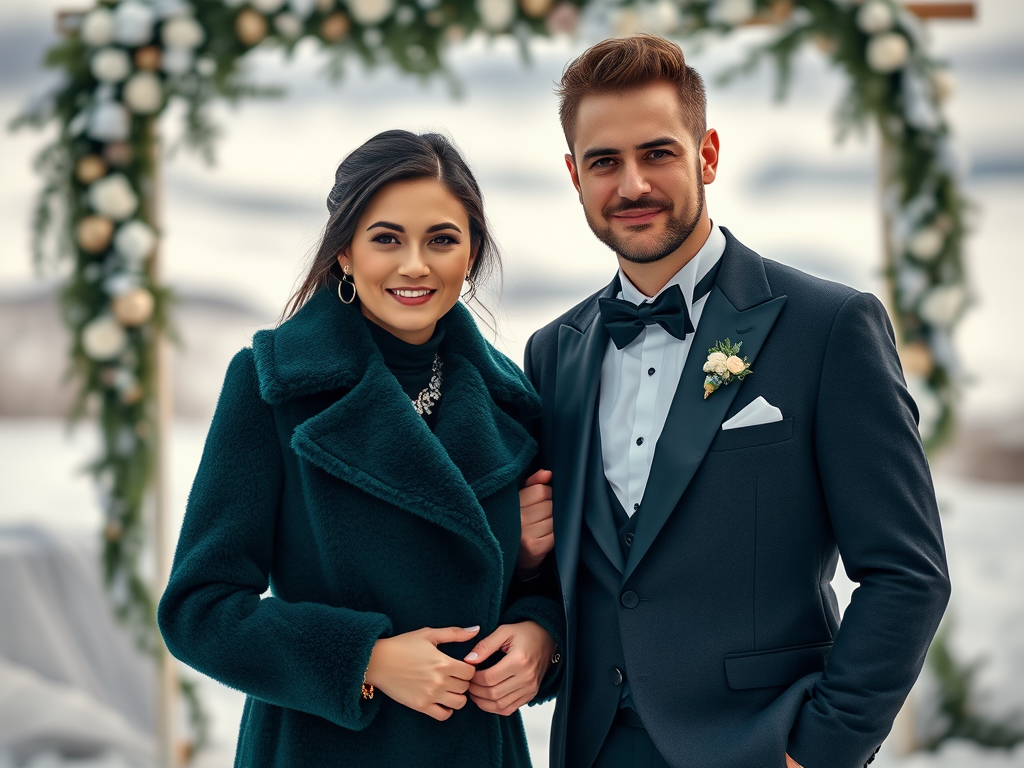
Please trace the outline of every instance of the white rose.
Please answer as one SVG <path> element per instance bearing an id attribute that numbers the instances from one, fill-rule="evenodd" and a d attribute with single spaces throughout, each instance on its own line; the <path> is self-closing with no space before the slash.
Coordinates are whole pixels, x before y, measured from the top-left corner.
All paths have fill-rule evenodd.
<path id="1" fill-rule="evenodd" d="M 728 357 L 724 354 L 720 352 L 715 352 L 708 355 L 707 365 L 711 367 L 711 371 L 709 371 L 721 376 L 728 374 L 728 364 L 727 366 Z"/>
<path id="2" fill-rule="evenodd" d="M 905 65 L 909 57 L 910 49 L 908 39 L 903 35 L 896 32 L 889 32 L 875 35 L 870 38 L 866 51 L 866 60 L 871 69 L 881 74 L 886 74 L 894 72 Z"/>
<path id="3" fill-rule="evenodd" d="M 161 69 L 168 74 L 173 75 L 184 75 L 191 71 L 194 63 L 194 55 L 192 49 L 182 48 L 168 48 L 163 51 L 161 62 Z"/>
<path id="4" fill-rule="evenodd" d="M 755 0 L 719 0 L 709 8 L 709 17 L 712 22 L 734 26 L 747 21 L 753 17 L 756 11 Z"/>
<path id="5" fill-rule="evenodd" d="M 152 41 L 153 37 L 153 27 L 155 20 L 155 15 L 152 9 L 146 5 L 132 0 L 128 0 L 119 4 L 114 11 L 115 27 L 115 39 L 123 45 L 130 47 L 142 46 Z"/>
<path id="6" fill-rule="evenodd" d="M 87 356 L 97 361 L 104 361 L 114 359 L 123 352 L 127 344 L 127 335 L 124 328 L 112 317 L 108 315 L 103 315 L 88 323 L 83 329 L 81 338 L 83 349 Z"/>
<path id="7" fill-rule="evenodd" d="M 131 265 L 138 265 L 151 255 L 156 245 L 157 237 L 153 229 L 140 220 L 132 220 L 119 227 L 114 237 L 114 247 Z"/>
<path id="8" fill-rule="evenodd" d="M 201 25 L 191 15 L 181 15 L 170 19 L 164 24 L 161 30 L 161 39 L 165 47 L 171 48 L 194 49 L 204 42 L 206 35 Z"/>
<path id="9" fill-rule="evenodd" d="M 303 20 L 293 13 L 286 13 L 277 14 L 274 20 L 274 26 L 281 35 L 287 39 L 295 39 L 301 36 L 303 31 Z"/>
<path id="10" fill-rule="evenodd" d="M 944 244 L 943 234 L 933 225 L 920 229 L 910 240 L 907 247 L 909 252 L 916 258 L 922 261 L 930 261 L 936 258 L 940 253 Z"/>
<path id="11" fill-rule="evenodd" d="M 159 77 L 151 72 L 139 72 L 130 78 L 126 83 L 123 90 L 123 99 L 128 108 L 138 114 L 153 114 L 159 110 L 163 102 L 163 88 Z"/>
<path id="12" fill-rule="evenodd" d="M 511 24 L 515 16 L 515 6 L 512 0 L 476 0 L 476 9 L 480 17 L 482 26 L 489 31 L 496 32 L 506 30 Z"/>
<path id="13" fill-rule="evenodd" d="M 394 9 L 394 0 L 349 0 L 348 5 L 352 16 L 356 21 L 365 26 L 377 24 L 390 16 Z"/>
<path id="14" fill-rule="evenodd" d="M 856 24 L 861 31 L 869 35 L 887 31 L 892 28 L 895 18 L 892 8 L 882 0 L 867 0 L 856 13 Z"/>
<path id="15" fill-rule="evenodd" d="M 250 0 L 250 5 L 258 11 L 264 14 L 272 14 L 278 11 L 284 4 L 284 0 Z"/>
<path id="16" fill-rule="evenodd" d="M 90 206 L 98 213 L 118 221 L 126 219 L 134 213 L 138 206 L 138 198 L 124 174 L 116 173 L 105 177 L 93 183 L 88 189 L 87 195 Z"/>
<path id="17" fill-rule="evenodd" d="M 126 51 L 119 48 L 107 47 L 99 50 L 93 55 L 90 61 L 90 69 L 96 79 L 105 83 L 116 83 L 125 79 L 131 72 L 131 61 Z"/>
<path id="18" fill-rule="evenodd" d="M 941 285 L 933 288 L 922 299 L 919 311 L 920 316 L 929 324 L 941 327 L 949 327 L 957 318 L 964 307 L 966 300 L 966 293 L 961 285 Z"/>
<path id="19" fill-rule="evenodd" d="M 115 23 L 113 13 L 105 8 L 98 8 L 86 14 L 83 19 L 80 30 L 81 39 L 88 45 L 94 47 L 100 47 L 108 45 L 114 40 L 115 30 Z"/>
<path id="20" fill-rule="evenodd" d="M 128 112 L 123 105 L 117 102 L 105 102 L 96 105 L 88 115 L 87 129 L 88 135 L 95 140 L 105 142 L 116 142 L 123 141 L 128 138 L 130 127 Z"/>

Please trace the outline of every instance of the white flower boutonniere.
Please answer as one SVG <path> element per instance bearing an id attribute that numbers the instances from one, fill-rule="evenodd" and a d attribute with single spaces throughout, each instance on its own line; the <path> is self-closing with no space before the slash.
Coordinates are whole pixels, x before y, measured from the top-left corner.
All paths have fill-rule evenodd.
<path id="1" fill-rule="evenodd" d="M 746 358 L 737 356 L 743 343 L 731 344 L 730 339 L 726 338 L 724 342 L 717 342 L 715 346 L 709 350 L 707 361 L 703 367 L 703 371 L 707 374 L 704 385 L 704 400 L 720 387 L 737 380 L 741 381 L 746 376 L 752 372 Z"/>

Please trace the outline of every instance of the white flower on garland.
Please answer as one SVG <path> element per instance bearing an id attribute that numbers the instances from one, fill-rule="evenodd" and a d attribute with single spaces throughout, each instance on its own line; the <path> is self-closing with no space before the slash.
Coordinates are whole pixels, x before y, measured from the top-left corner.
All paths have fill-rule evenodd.
<path id="1" fill-rule="evenodd" d="M 910 51 L 908 39 L 897 31 L 873 35 L 868 42 L 866 52 L 866 59 L 870 68 L 879 74 L 887 74 L 897 71 L 907 63 Z"/>
<path id="2" fill-rule="evenodd" d="M 115 33 L 115 21 L 113 13 L 105 8 L 98 8 L 85 15 L 82 21 L 80 32 L 81 39 L 88 45 L 96 48 L 108 45 L 114 41 Z"/>
<path id="3" fill-rule="evenodd" d="M 393 12 L 395 5 L 394 0 L 348 0 L 348 6 L 352 16 L 357 22 L 363 25 L 372 25 L 377 24 L 386 19 Z"/>
<path id="4" fill-rule="evenodd" d="M 515 6 L 512 0 L 476 0 L 476 9 L 480 17 L 482 26 L 489 31 L 496 32 L 506 30 L 511 24 L 515 16 Z"/>
<path id="5" fill-rule="evenodd" d="M 966 293 L 964 287 L 958 284 L 936 286 L 926 293 L 920 304 L 919 313 L 922 319 L 929 324 L 943 328 L 948 328 L 957 320 L 966 303 Z"/>
<path id="6" fill-rule="evenodd" d="M 128 138 L 129 132 L 129 114 L 123 105 L 117 102 L 103 102 L 94 106 L 88 117 L 87 132 L 90 137 L 98 141 L 107 142 L 120 142 Z"/>
<path id="7" fill-rule="evenodd" d="M 870 35 L 888 31 L 893 27 L 895 17 L 891 6 L 883 0 L 869 0 L 862 4 L 856 14 L 856 24 L 861 31 Z"/>
<path id="8" fill-rule="evenodd" d="M 719 0 L 709 8 L 709 19 L 712 23 L 716 23 L 734 26 L 741 24 L 751 19 L 756 14 L 756 8 L 754 0 Z"/>
<path id="9" fill-rule="evenodd" d="M 127 107 L 137 114 L 153 114 L 159 110 L 163 102 L 163 88 L 159 77 L 155 73 L 143 71 L 133 75 L 126 83 L 123 90 L 123 99 Z"/>
<path id="10" fill-rule="evenodd" d="M 915 306 L 930 284 L 929 278 L 925 273 L 907 261 L 898 268 L 896 275 L 896 285 L 899 296 L 899 305 L 903 311 L 912 312 Z"/>
<path id="11" fill-rule="evenodd" d="M 680 15 L 676 4 L 668 0 L 657 0 L 656 2 L 639 5 L 639 17 L 641 28 L 660 34 L 665 34 L 678 28 L 680 21 Z"/>
<path id="12" fill-rule="evenodd" d="M 90 70 L 95 78 L 104 83 L 116 83 L 125 79 L 131 72 L 131 61 L 126 51 L 119 48 L 107 47 L 99 50 L 93 55 L 90 61 Z"/>
<path id="13" fill-rule="evenodd" d="M 284 4 L 284 0 L 251 0 L 250 5 L 258 11 L 264 14 L 272 14 L 280 10 Z"/>
<path id="14" fill-rule="evenodd" d="M 130 265 L 137 267 L 151 256 L 156 245 L 157 238 L 153 229 L 145 223 L 137 219 L 128 222 L 119 227 L 114 237 L 113 242 L 115 250 L 126 259 Z"/>
<path id="15" fill-rule="evenodd" d="M 942 232 L 934 226 L 928 226 L 919 230 L 910 240 L 907 247 L 908 251 L 917 259 L 926 262 L 934 260 L 942 251 L 945 239 Z"/>
<path id="16" fill-rule="evenodd" d="M 135 212 L 138 206 L 138 198 L 125 175 L 116 172 L 93 183 L 88 189 L 87 195 L 90 206 L 98 213 L 118 221 L 126 220 Z"/>
<path id="17" fill-rule="evenodd" d="M 118 357 L 126 348 L 128 339 L 124 328 L 111 315 L 102 315 L 84 326 L 81 337 L 83 350 L 87 356 L 96 361 L 106 361 Z"/>
<path id="18" fill-rule="evenodd" d="M 274 25 L 278 32 L 285 38 L 291 40 L 299 38 L 302 34 L 304 28 L 302 19 L 293 13 L 286 12 L 277 15 L 274 19 Z"/>
<path id="19" fill-rule="evenodd" d="M 142 46 L 152 41 L 155 15 L 152 9 L 143 3 L 128 0 L 119 4 L 114 11 L 115 27 L 115 39 L 123 45 L 130 47 Z"/>
<path id="20" fill-rule="evenodd" d="M 189 73 L 193 68 L 195 61 L 194 53 L 191 49 L 183 48 L 168 48 L 163 51 L 161 62 L 161 68 L 166 74 L 180 76 Z"/>
<path id="21" fill-rule="evenodd" d="M 180 15 L 167 20 L 161 30 L 161 40 L 166 48 L 195 49 L 204 42 L 206 35 L 201 25 L 191 15 Z"/>

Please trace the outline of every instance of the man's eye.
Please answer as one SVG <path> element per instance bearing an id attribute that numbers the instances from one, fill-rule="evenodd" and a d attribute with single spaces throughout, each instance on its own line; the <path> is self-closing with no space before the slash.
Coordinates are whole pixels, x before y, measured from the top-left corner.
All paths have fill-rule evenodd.
<path id="1" fill-rule="evenodd" d="M 598 159 L 592 163 L 592 168 L 605 168 L 609 167 L 614 163 L 614 159 L 609 157 L 607 157 Z"/>
<path id="2" fill-rule="evenodd" d="M 669 151 L 661 149 L 652 150 L 650 154 L 651 159 L 656 160 L 664 159 L 670 155 Z"/>
<path id="3" fill-rule="evenodd" d="M 373 238 L 371 241 L 387 245 L 400 244 L 400 242 L 395 235 L 388 233 L 381 233 Z"/>

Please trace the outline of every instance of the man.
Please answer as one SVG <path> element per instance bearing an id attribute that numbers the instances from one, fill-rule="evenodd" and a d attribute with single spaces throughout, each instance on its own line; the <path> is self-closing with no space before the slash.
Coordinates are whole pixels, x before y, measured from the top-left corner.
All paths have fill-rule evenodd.
<path id="1" fill-rule="evenodd" d="M 554 554 L 568 622 L 568 639 L 552 732 L 551 764 L 568 768 L 651 766 L 858 768 L 871 760 L 917 676 L 949 596 L 949 585 L 934 493 L 887 316 L 876 298 L 761 258 L 709 218 L 703 187 L 716 179 L 720 142 L 716 130 L 706 130 L 704 86 L 675 43 L 643 35 L 601 42 L 569 65 L 560 83 L 561 121 L 569 147 L 565 162 L 592 231 L 617 254 L 619 272 L 609 285 L 533 335 L 527 346 L 524 367 L 544 400 L 540 465 L 553 471 L 551 503 L 544 472 L 524 492 L 524 546 L 519 565 L 535 567 L 551 544 L 544 519 L 553 502 Z M 842 620 L 830 583 L 840 554 L 849 577 L 859 584 Z"/>

